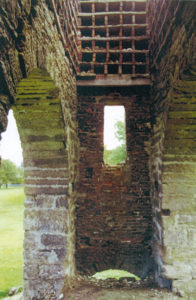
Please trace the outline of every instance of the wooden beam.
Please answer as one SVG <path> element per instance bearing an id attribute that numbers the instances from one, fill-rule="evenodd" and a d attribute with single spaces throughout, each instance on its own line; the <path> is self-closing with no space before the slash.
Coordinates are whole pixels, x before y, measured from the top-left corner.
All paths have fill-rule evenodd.
<path id="1" fill-rule="evenodd" d="M 96 87 L 100 86 L 107 87 L 120 86 L 118 87 L 126 86 L 124 87 L 131 86 L 149 86 L 153 84 L 149 78 L 137 78 L 133 79 L 131 78 L 127 79 L 118 77 L 114 77 L 112 78 L 99 79 L 83 80 L 77 80 L 77 86 L 91 86 Z"/>

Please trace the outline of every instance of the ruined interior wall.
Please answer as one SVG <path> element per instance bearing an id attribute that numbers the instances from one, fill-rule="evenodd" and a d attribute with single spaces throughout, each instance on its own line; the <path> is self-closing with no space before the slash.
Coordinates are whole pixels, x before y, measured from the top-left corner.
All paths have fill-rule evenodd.
<path id="1" fill-rule="evenodd" d="M 111 89 L 105 89 L 100 88 L 96 90 L 88 88 L 89 89 L 79 89 L 79 107 L 78 111 L 79 135 L 81 147 L 80 158 L 79 195 L 76 207 L 76 267 L 79 272 L 85 274 L 92 274 L 98 271 L 111 268 L 118 268 L 128 270 L 141 276 L 148 272 L 152 265 L 150 258 L 151 251 L 149 243 L 152 231 L 151 226 L 151 206 L 149 192 L 148 156 L 146 145 L 149 139 L 150 129 L 149 96 L 149 90 L 140 88 L 140 92 L 134 89 L 123 90 L 125 96 L 122 96 L 120 92 L 112 93 Z M 127 162 L 117 167 L 111 167 L 103 164 L 103 137 L 104 115 L 104 105 L 125 105 L 126 117 L 127 145 Z M 146 261 L 150 262 L 146 269 Z"/>
<path id="2" fill-rule="evenodd" d="M 26 190 L 25 226 L 26 230 L 25 237 L 24 299 L 56 299 L 60 293 L 64 284 L 66 275 L 70 276 L 74 274 L 74 202 L 77 192 L 74 188 L 77 180 L 77 169 L 78 147 L 76 113 L 77 107 L 76 84 L 74 75 L 68 59 L 65 55 L 65 51 L 57 29 L 55 16 L 44 1 L 1 1 L 0 32 L 0 39 L 1 45 L 0 54 L 0 130 L 5 131 L 7 122 L 7 112 L 13 104 L 23 143 L 24 154 L 25 180 L 27 185 Z M 22 103 L 21 87 L 24 83 L 20 79 L 28 77 L 31 72 L 38 69 L 44 70 L 42 75 L 30 80 L 34 81 L 29 90 L 33 89 L 32 99 L 26 90 L 24 94 L 28 103 Z M 52 143 L 48 141 L 50 134 L 56 130 L 55 137 L 59 127 L 63 126 L 59 135 L 59 140 Z M 48 85 L 39 97 L 33 101 L 31 110 L 30 103 L 44 84 Z M 39 144 L 38 139 L 42 140 L 40 155 L 36 151 L 36 143 Z M 33 256 L 39 252 L 39 259 L 31 261 Z M 16 88 L 20 81 L 18 93 L 18 100 L 16 100 Z M 54 152 L 45 150 L 49 144 Z M 61 104 L 53 103 L 55 96 Z M 22 114 L 24 110 L 27 118 L 23 120 Z M 53 116 L 51 110 L 55 116 L 53 121 L 48 120 Z M 46 127 L 51 128 L 51 133 L 46 131 Z M 29 129 L 30 124 L 34 124 L 34 128 Z M 44 100 L 49 97 L 44 106 Z M 32 112 L 32 119 L 28 119 Z M 62 195 L 59 199 L 55 196 Z M 45 133 L 42 127 L 44 123 Z M 61 185 L 59 182 L 62 175 Z M 53 84 L 52 91 L 49 90 Z M 59 167 L 63 168 L 61 173 Z M 36 108 L 39 112 L 35 113 Z M 55 106 L 57 110 L 55 115 Z M 58 174 L 54 173 L 58 170 Z"/>
<path id="3" fill-rule="evenodd" d="M 171 284 L 163 278 L 171 280 L 173 289 L 194 298 L 196 285 L 195 278 L 195 243 L 194 236 L 196 231 L 195 222 L 195 204 L 194 200 L 195 190 L 194 182 L 195 172 L 194 164 L 195 158 L 195 141 L 194 136 L 195 112 L 194 114 L 196 56 L 195 39 L 195 20 L 196 6 L 193 1 L 182 2 L 176 1 L 152 1 L 148 1 L 149 9 L 149 20 L 155 20 L 151 24 L 151 60 L 153 85 L 152 94 L 152 112 L 153 135 L 151 146 L 151 159 L 150 163 L 152 187 L 151 192 L 153 207 L 154 235 L 154 254 L 157 264 L 157 281 L 162 286 Z M 170 4 L 172 9 L 167 10 Z M 160 31 L 161 35 L 157 36 Z"/>

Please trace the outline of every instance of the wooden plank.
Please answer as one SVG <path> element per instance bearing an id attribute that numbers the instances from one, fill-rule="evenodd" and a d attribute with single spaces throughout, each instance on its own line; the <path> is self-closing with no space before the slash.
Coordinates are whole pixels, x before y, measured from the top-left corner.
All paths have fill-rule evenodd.
<path id="1" fill-rule="evenodd" d="M 120 50 L 115 50 L 109 49 L 108 52 L 111 53 L 145 53 L 145 54 L 147 53 L 148 55 L 149 51 L 150 50 L 135 50 L 137 49 L 129 50 L 124 49 Z M 80 52 L 85 53 L 90 53 L 94 52 L 99 53 L 105 53 L 107 52 L 106 49 L 95 49 L 93 52 L 92 49 L 85 50 L 85 48 L 80 50 L 82 51 Z"/>
<path id="2" fill-rule="evenodd" d="M 86 13 L 86 12 L 79 13 L 78 17 L 91 17 L 92 15 L 99 16 L 111 15 L 113 16 L 122 14 L 125 15 L 145 15 L 146 17 L 146 11 L 117 11 L 119 12 L 115 11 L 111 12 L 107 11 L 109 12 L 103 11 L 105 12 Z"/>
<path id="3" fill-rule="evenodd" d="M 136 41 L 143 40 L 147 40 L 150 38 L 146 35 L 142 36 L 132 36 L 128 37 L 130 36 L 122 37 L 118 36 L 114 37 L 96 37 L 98 36 L 92 37 L 82 37 L 78 39 L 81 41 L 86 41 L 90 40 L 89 41 L 93 40 L 104 41 L 113 41 L 126 40 L 130 41 L 128 40 L 138 40 Z"/>
<path id="4" fill-rule="evenodd" d="M 107 1 L 104 0 L 97 0 L 94 1 L 90 0 L 92 1 L 85 0 L 87 1 L 83 0 L 78 1 L 82 4 L 97 3 L 105 3 Z M 108 1 L 107 2 L 111 3 L 115 3 L 118 1 L 114 0 L 106 0 Z M 136 0 L 136 2 L 141 2 L 139 3 L 143 2 L 141 3 L 146 3 L 146 0 Z M 123 0 L 123 2 L 130 2 L 130 0 Z"/>
<path id="5" fill-rule="evenodd" d="M 121 62 L 119 61 L 118 63 L 109 61 L 108 60 L 107 61 L 108 57 L 107 55 L 106 62 L 95 62 L 97 61 L 86 62 L 84 61 L 80 62 L 80 65 L 94 65 L 92 64 L 101 65 L 106 65 L 104 64 L 113 65 L 120 65 L 118 64 L 127 65 L 131 65 L 136 66 L 134 65 L 140 66 L 144 66 L 147 64 L 144 62 Z"/>
<path id="6" fill-rule="evenodd" d="M 102 86 L 106 87 L 121 86 L 148 86 L 152 85 L 152 83 L 150 79 L 146 78 L 139 78 L 131 79 L 133 78 L 126 79 L 120 76 L 114 76 L 113 74 L 112 79 L 109 75 L 105 78 L 101 79 L 81 80 L 77 80 L 77 86 L 91 86 L 95 87 Z"/>
<path id="7" fill-rule="evenodd" d="M 109 28 L 122 28 L 120 27 L 125 28 L 133 28 L 131 27 L 139 28 L 143 28 L 147 27 L 147 26 L 146 22 L 145 24 L 126 24 L 110 25 L 106 26 Z M 100 29 L 105 28 L 105 25 L 97 25 L 93 26 L 78 26 L 79 29 L 93 29 L 91 28 Z"/>

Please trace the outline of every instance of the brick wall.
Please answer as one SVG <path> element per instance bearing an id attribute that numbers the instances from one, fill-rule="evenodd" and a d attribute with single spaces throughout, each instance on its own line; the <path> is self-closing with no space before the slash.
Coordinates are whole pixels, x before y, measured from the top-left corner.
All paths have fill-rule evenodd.
<path id="1" fill-rule="evenodd" d="M 150 200 L 147 144 L 150 132 L 149 93 L 149 89 L 124 89 L 112 93 L 111 89 L 92 89 L 88 88 L 88 92 L 81 88 L 78 92 L 79 98 L 78 120 L 79 124 L 80 154 L 80 158 L 79 195 L 76 206 L 76 269 L 82 273 L 91 274 L 104 269 L 113 268 L 125 269 L 137 274 L 142 275 L 145 268 L 147 257 L 151 255 L 150 243 L 152 228 L 151 205 Z M 127 160 L 125 164 L 117 167 L 110 167 L 103 164 L 103 137 L 104 115 L 104 106 L 109 104 L 124 105 L 126 113 L 127 151 Z"/>

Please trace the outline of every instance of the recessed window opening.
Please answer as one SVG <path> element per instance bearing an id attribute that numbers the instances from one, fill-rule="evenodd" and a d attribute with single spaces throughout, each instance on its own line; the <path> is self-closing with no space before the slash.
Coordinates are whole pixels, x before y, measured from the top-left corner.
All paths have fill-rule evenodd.
<path id="1" fill-rule="evenodd" d="M 116 166 L 120 164 L 125 163 L 126 159 L 126 138 L 125 113 L 125 109 L 123 105 L 120 105 L 116 106 L 112 105 L 108 106 L 106 105 L 104 108 L 104 163 L 111 166 Z"/>

